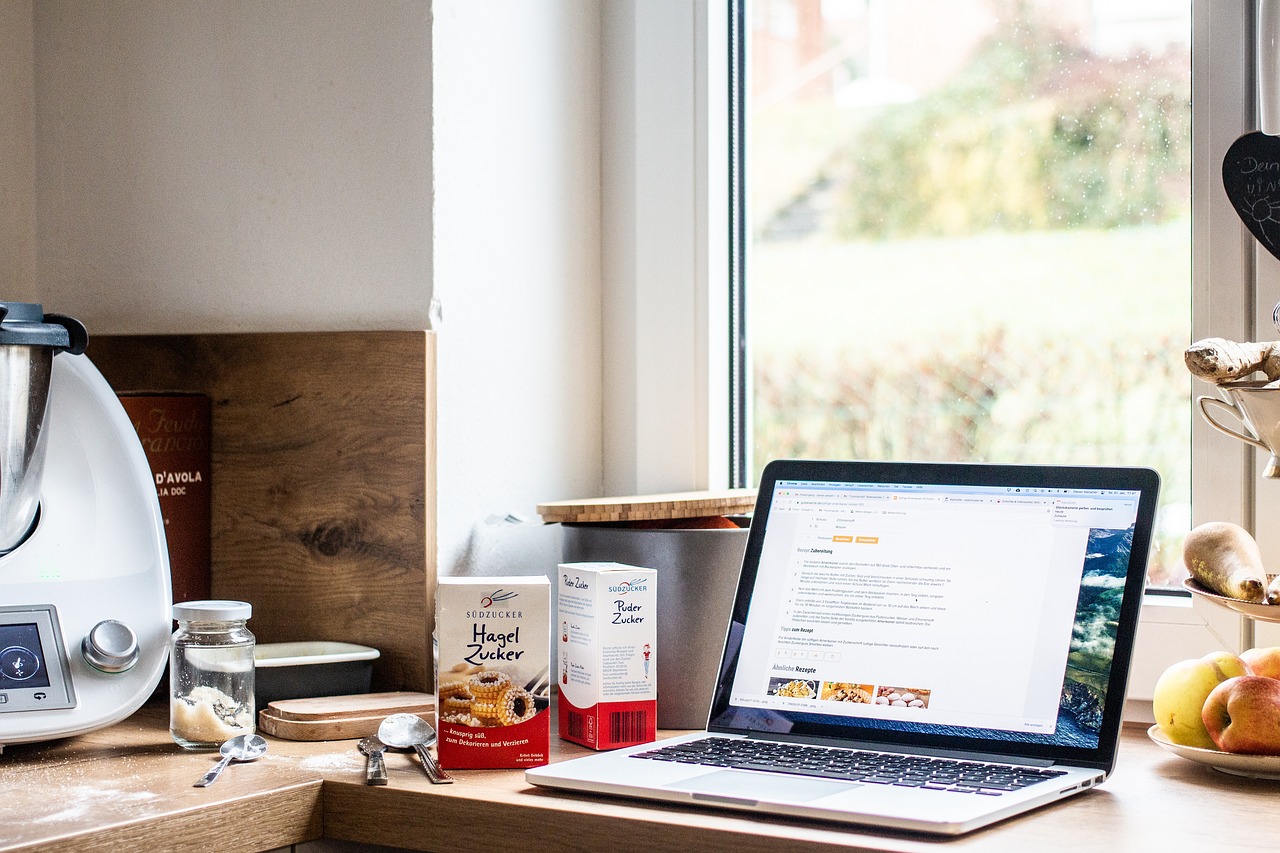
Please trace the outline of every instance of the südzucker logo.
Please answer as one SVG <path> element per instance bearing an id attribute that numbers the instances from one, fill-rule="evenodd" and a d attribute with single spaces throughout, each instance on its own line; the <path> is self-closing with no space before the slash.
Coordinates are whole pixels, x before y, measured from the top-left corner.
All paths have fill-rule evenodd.
<path id="1" fill-rule="evenodd" d="M 492 593 L 481 598 L 480 604 L 482 608 L 489 608 L 495 605 L 509 600 L 518 596 L 518 593 L 514 591 L 506 591 L 499 589 Z"/>
<path id="2" fill-rule="evenodd" d="M 609 587 L 609 592 L 613 594 L 624 595 L 630 592 L 641 592 L 647 590 L 647 585 L 644 578 L 635 578 Z"/>
<path id="3" fill-rule="evenodd" d="M 490 618 L 494 617 L 501 618 L 523 618 L 522 611 L 515 609 L 495 609 L 501 605 L 517 597 L 519 593 L 515 591 L 509 591 L 498 589 L 480 599 L 480 609 L 466 611 L 465 617 L 471 619 Z"/>

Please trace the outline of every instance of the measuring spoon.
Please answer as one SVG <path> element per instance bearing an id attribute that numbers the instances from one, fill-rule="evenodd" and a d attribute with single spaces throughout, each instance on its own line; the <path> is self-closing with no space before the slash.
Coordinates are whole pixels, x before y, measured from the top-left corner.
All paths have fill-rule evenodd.
<path id="1" fill-rule="evenodd" d="M 223 743 L 220 748 L 221 760 L 195 783 L 194 787 L 205 787 L 215 782 L 225 767 L 232 761 L 245 762 L 255 760 L 267 752 L 267 741 L 258 734 L 244 734 L 232 738 Z"/>
<path id="2" fill-rule="evenodd" d="M 413 748 L 422 761 L 424 770 L 429 780 L 434 784 L 452 783 L 454 780 L 443 771 L 427 748 L 436 742 L 436 731 L 429 723 L 414 714 L 406 713 L 389 715 L 380 723 L 377 735 L 380 741 L 390 747 L 402 749 Z"/>

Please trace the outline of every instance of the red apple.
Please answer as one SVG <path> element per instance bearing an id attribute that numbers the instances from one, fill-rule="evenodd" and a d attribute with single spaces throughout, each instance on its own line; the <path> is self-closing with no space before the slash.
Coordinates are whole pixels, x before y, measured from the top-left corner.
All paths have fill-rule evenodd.
<path id="1" fill-rule="evenodd" d="M 1249 666 L 1252 674 L 1280 680 L 1280 647 L 1264 647 L 1246 650 L 1238 656 Z"/>
<path id="2" fill-rule="evenodd" d="M 1280 680 L 1254 675 L 1232 677 L 1221 683 L 1209 693 L 1202 710 L 1202 718 L 1207 731 L 1218 748 L 1227 752 L 1266 755 L 1280 755 Z"/>

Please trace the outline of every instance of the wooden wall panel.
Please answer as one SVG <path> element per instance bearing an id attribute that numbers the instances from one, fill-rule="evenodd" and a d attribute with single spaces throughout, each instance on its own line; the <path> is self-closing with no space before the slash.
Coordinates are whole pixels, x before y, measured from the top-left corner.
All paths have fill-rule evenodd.
<path id="1" fill-rule="evenodd" d="M 435 454 L 434 339 L 430 332 L 303 333 L 91 337 L 87 353 L 117 391 L 168 390 L 204 392 L 212 397 L 212 588 L 214 597 L 244 599 L 255 606 L 250 626 L 260 642 L 331 640 L 361 643 L 382 651 L 374 670 L 374 690 L 431 690 L 431 637 L 435 580 Z"/>

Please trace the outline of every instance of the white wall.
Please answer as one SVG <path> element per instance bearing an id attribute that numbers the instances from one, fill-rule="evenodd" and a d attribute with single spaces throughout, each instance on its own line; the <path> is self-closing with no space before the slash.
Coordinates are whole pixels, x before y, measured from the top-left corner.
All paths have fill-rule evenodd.
<path id="1" fill-rule="evenodd" d="M 36 150 L 23 166 L 19 141 L 0 140 L 20 158 L 0 176 L 0 186 L 27 181 L 26 202 L 3 208 L 13 221 L 33 213 L 38 236 L 32 298 L 85 321 L 91 334 L 426 328 L 433 292 L 443 308 L 438 333 L 438 518 L 441 573 L 498 573 L 555 564 L 559 548 L 556 528 L 493 526 L 485 519 L 515 511 L 533 520 L 537 502 L 601 493 L 600 4 L 597 0 L 384 0 L 366 4 L 341 0 L 117 0 L 95 4 L 72 0 L 25 1 L 1 8 L 27 24 L 26 59 L 0 65 L 35 97 L 24 127 Z M 15 249 L 0 261 L 20 268 L 23 254 Z"/>
<path id="2" fill-rule="evenodd" d="M 438 0 L 434 3 L 435 111 L 435 293 L 440 301 L 438 446 L 440 570 L 445 573 L 520 573 L 556 566 L 559 545 L 555 527 L 487 525 L 486 518 L 517 513 L 534 522 L 536 503 L 598 494 L 601 486 L 600 6 L 597 0 L 485 3 L 467 0 Z"/>
<path id="3" fill-rule="evenodd" d="M 380 0 L 375 4 L 334 0 L 115 0 L 103 3 L 39 0 L 34 5 L 34 68 L 38 295 L 49 308 L 81 318 L 93 332 L 194 332 L 425 328 L 431 289 L 431 45 L 429 0 Z"/>
<path id="4" fill-rule="evenodd" d="M 35 217 L 34 188 L 34 116 L 32 0 L 1 0 L 0 5 L 0 299 L 27 301 L 34 299 Z"/>

